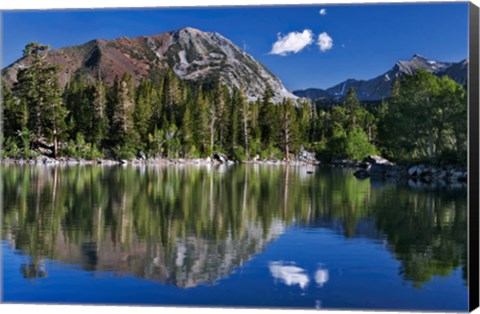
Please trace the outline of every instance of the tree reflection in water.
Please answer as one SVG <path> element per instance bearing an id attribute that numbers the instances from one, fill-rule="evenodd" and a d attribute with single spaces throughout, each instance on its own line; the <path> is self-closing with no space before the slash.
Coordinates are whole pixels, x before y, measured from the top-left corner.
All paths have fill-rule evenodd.
<path id="1" fill-rule="evenodd" d="M 436 275 L 445 276 L 459 266 L 463 267 L 464 280 L 466 275 L 467 198 L 465 190 L 419 191 L 396 185 L 381 184 L 371 185 L 369 180 L 357 180 L 346 170 L 317 168 L 311 176 L 304 167 L 246 165 L 229 167 L 197 166 L 139 167 L 91 166 L 69 167 L 31 167 L 8 166 L 3 169 L 4 216 L 3 239 L 10 239 L 16 248 L 31 256 L 32 263 L 21 267 L 25 278 L 47 276 L 42 261 L 46 258 L 82 265 L 85 270 L 128 272 L 140 277 L 183 288 L 213 283 L 227 276 L 257 253 L 261 253 L 269 242 L 281 235 L 285 228 L 294 224 L 303 226 L 333 228 L 346 237 L 382 238 L 386 240 L 388 248 L 401 263 L 398 275 L 418 288 Z M 314 278 L 319 286 L 328 281 L 328 273 L 319 268 Z M 275 274 L 282 274 L 281 265 L 274 264 Z"/>

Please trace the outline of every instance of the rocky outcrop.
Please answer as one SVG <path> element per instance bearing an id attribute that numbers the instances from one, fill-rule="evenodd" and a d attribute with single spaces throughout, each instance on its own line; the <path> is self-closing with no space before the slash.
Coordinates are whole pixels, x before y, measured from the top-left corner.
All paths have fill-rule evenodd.
<path id="1" fill-rule="evenodd" d="M 398 166 L 386 159 L 380 156 L 370 155 L 364 159 L 361 163 L 357 163 L 357 168 L 361 168 L 353 174 L 358 178 L 376 177 L 377 178 L 390 177 L 395 176 L 395 174 L 398 170 Z"/>
<path id="2" fill-rule="evenodd" d="M 312 164 L 316 164 L 320 162 L 315 158 L 315 157 L 314 153 L 308 151 L 304 148 L 303 147 L 299 150 L 301 151 L 294 156 L 294 160 L 298 161 Z"/>
<path id="3" fill-rule="evenodd" d="M 393 180 L 399 182 L 408 182 L 409 186 L 427 186 L 432 187 L 436 186 L 459 185 L 466 185 L 468 178 L 468 171 L 464 168 L 458 168 L 450 166 L 444 167 L 438 167 L 431 165 L 419 164 L 408 167 L 397 165 L 379 156 L 369 156 L 357 165 L 358 170 L 354 172 L 354 176 L 360 179 L 364 179 L 370 177 L 374 179 L 380 179 Z"/>
<path id="4" fill-rule="evenodd" d="M 437 181 L 441 181 L 453 183 L 458 182 L 467 182 L 468 174 L 467 169 L 458 168 L 452 167 L 444 167 L 440 168 L 423 164 L 419 164 L 408 168 L 407 173 L 409 179 L 419 181 L 428 182 Z"/>

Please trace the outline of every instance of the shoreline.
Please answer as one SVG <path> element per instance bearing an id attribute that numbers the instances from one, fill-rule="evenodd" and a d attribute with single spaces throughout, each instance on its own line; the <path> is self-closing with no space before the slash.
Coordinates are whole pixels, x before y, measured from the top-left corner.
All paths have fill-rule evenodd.
<path id="1" fill-rule="evenodd" d="M 33 159 L 13 158 L 4 158 L 0 159 L 0 164 L 5 165 L 47 165 L 58 166 L 95 165 L 181 165 L 231 165 L 248 164 L 271 165 L 292 165 L 317 166 L 321 164 L 319 161 L 310 160 L 310 161 L 294 159 L 290 160 L 263 159 L 239 161 L 227 160 L 221 161 L 211 157 L 203 158 L 157 158 L 135 159 L 127 160 L 105 159 L 96 159 L 92 160 L 72 158 L 60 158 L 38 157 Z"/>
<path id="2" fill-rule="evenodd" d="M 456 167 L 452 166 L 438 167 L 433 165 L 421 164 L 410 166 L 394 164 L 384 159 L 370 160 L 366 159 L 360 162 L 347 161 L 345 162 L 333 161 L 329 163 L 322 163 L 316 160 L 301 160 L 297 159 L 287 160 L 262 159 L 239 161 L 217 159 L 209 157 L 205 158 L 155 158 L 124 160 L 106 159 L 99 159 L 91 160 L 71 158 L 60 158 L 39 157 L 32 159 L 26 159 L 4 158 L 0 159 L 0 165 L 47 166 L 57 167 L 86 166 L 180 166 L 225 166 L 242 165 L 283 166 L 291 166 L 312 167 L 306 171 L 310 174 L 314 172 L 313 168 L 322 167 L 345 169 L 349 169 L 357 180 L 364 180 L 368 178 L 373 184 L 386 183 L 406 185 L 412 188 L 432 190 L 440 188 L 467 188 L 467 167 Z"/>

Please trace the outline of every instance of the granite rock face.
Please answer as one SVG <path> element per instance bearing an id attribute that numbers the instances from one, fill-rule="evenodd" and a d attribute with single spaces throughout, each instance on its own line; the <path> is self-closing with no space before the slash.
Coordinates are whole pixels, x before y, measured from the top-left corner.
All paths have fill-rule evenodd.
<path id="1" fill-rule="evenodd" d="M 199 83 L 219 81 L 227 86 L 230 90 L 234 87 L 243 88 L 246 96 L 250 100 L 255 100 L 263 95 L 268 86 L 273 90 L 273 101 L 279 102 L 284 98 L 297 99 L 297 97 L 288 91 L 279 79 L 264 66 L 221 34 L 214 32 L 205 32 L 190 27 L 150 36 L 141 36 L 133 38 L 122 37 L 114 40 L 95 39 L 84 44 L 49 51 L 47 57 L 49 63 L 60 66 L 59 81 L 64 87 L 75 75 L 80 73 L 93 82 L 100 78 L 108 83 L 113 83 L 116 77 L 121 77 L 125 73 L 130 74 L 137 84 L 143 79 L 155 79 L 158 74 L 170 69 L 182 79 Z M 19 60 L 2 70 L 2 75 L 8 85 L 12 86 L 17 79 L 18 70 L 27 67 L 31 64 L 31 57 L 26 57 Z"/>

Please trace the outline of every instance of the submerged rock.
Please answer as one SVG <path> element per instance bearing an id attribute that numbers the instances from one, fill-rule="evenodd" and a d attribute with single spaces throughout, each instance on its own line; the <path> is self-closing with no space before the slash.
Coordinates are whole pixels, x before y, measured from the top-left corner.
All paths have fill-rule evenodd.
<path id="1" fill-rule="evenodd" d="M 370 175 L 369 171 L 368 171 L 364 169 L 359 169 L 361 170 L 357 170 L 354 174 L 354 176 L 360 179 L 364 179 L 365 178 L 370 177 Z"/>
<path id="2" fill-rule="evenodd" d="M 385 177 L 385 176 L 387 173 L 387 171 L 391 177 L 392 175 L 392 171 L 394 171 L 395 170 L 393 165 L 389 164 L 372 164 L 369 170 L 370 176 L 375 177 Z"/>

